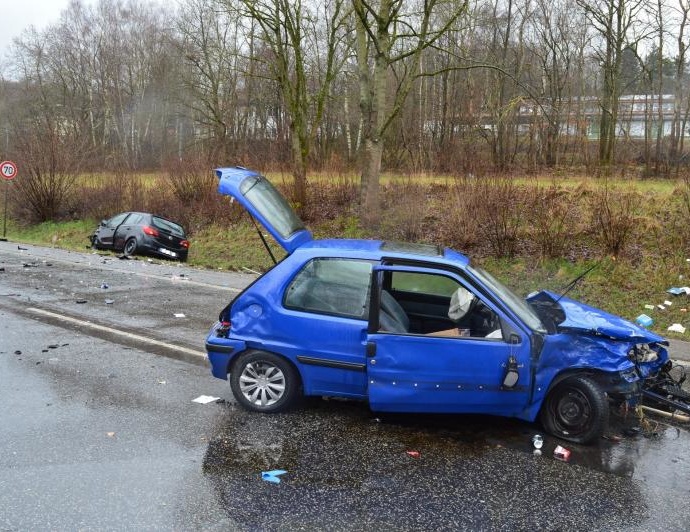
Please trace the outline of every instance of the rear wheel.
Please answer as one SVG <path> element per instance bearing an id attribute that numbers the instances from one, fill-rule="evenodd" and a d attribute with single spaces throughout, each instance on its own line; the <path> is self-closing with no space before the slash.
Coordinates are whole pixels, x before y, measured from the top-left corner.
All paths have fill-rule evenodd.
<path id="1" fill-rule="evenodd" d="M 233 367 L 230 377 L 230 385 L 234 396 L 241 405 L 250 410 L 268 413 L 283 411 L 293 405 L 297 396 L 299 387 L 299 380 L 296 370 L 287 360 L 274 354 L 258 351 L 253 351 L 242 354 Z"/>
<path id="2" fill-rule="evenodd" d="M 126 242 L 123 251 L 124 255 L 129 256 L 131 256 L 135 254 L 137 249 L 137 243 L 135 238 L 129 238 Z"/>
<path id="3" fill-rule="evenodd" d="M 608 426 L 609 408 L 606 395 L 592 379 L 584 376 L 574 376 L 566 379 L 550 391 L 542 407 L 540 419 L 545 429 L 553 435 L 568 441 L 583 444 L 591 443 L 601 437 Z"/>

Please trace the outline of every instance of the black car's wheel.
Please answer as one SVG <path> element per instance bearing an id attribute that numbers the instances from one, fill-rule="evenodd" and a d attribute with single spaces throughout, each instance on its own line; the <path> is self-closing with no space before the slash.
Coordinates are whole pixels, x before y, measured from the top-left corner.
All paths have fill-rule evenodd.
<path id="1" fill-rule="evenodd" d="M 542 407 L 540 419 L 546 431 L 553 435 L 568 441 L 581 444 L 591 443 L 601 437 L 608 426 L 609 408 L 606 395 L 592 379 L 584 376 L 572 376 L 559 383 L 554 389 L 550 391 Z"/>
<path id="2" fill-rule="evenodd" d="M 127 240 L 123 249 L 123 253 L 127 256 L 131 256 L 135 254 L 137 249 L 137 244 L 136 239 L 132 237 Z"/>
<path id="3" fill-rule="evenodd" d="M 230 385 L 234 396 L 241 405 L 250 410 L 269 413 L 282 411 L 292 406 L 297 396 L 299 387 L 299 379 L 296 371 L 292 365 L 282 357 L 269 353 L 257 351 L 253 351 L 242 354 L 233 367 L 230 377 Z"/>

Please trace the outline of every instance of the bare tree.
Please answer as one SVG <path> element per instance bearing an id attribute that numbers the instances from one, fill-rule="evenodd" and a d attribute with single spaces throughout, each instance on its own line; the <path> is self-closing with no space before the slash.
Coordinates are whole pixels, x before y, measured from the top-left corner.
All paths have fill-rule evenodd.
<path id="1" fill-rule="evenodd" d="M 271 53 L 269 71 L 278 86 L 290 118 L 290 138 L 293 166 L 294 200 L 301 211 L 307 203 L 307 166 L 315 135 L 322 124 L 325 106 L 334 80 L 341 67 L 346 56 L 339 48 L 344 43 L 346 13 L 343 0 L 329 0 L 318 6 L 298 0 L 241 0 L 247 16 L 258 23 L 262 31 L 261 36 Z"/>
<path id="2" fill-rule="evenodd" d="M 578 5 L 584 10 L 602 42 L 602 46 L 596 49 L 595 53 L 603 72 L 603 83 L 600 102 L 601 112 L 599 132 L 599 161 L 601 165 L 607 166 L 615 161 L 615 150 L 620 97 L 622 93 L 621 73 L 624 49 L 628 46 L 635 48 L 638 39 L 633 34 L 635 23 L 642 18 L 643 10 L 646 5 L 646 0 L 576 0 Z"/>
<path id="3" fill-rule="evenodd" d="M 404 11 L 405 3 L 401 0 L 380 0 L 374 3 L 363 0 L 352 0 L 356 19 L 357 57 L 360 88 L 360 108 L 363 124 L 363 146 L 361 156 L 361 216 L 363 224 L 370 229 L 378 224 L 380 213 L 379 186 L 384 135 L 401 109 L 412 87 L 415 79 L 432 73 L 420 72 L 420 62 L 423 51 L 435 44 L 466 10 L 466 1 L 427 0 L 417 3 L 408 11 Z M 389 76 L 393 76 L 395 83 L 390 93 Z"/>
<path id="4" fill-rule="evenodd" d="M 238 103 L 238 59 L 239 51 L 238 18 L 231 12 L 225 9 L 222 0 L 188 0 L 182 7 L 177 20 L 177 30 L 180 36 L 180 46 L 187 62 L 181 76 L 186 95 L 184 102 L 192 111 L 194 121 L 207 131 L 212 141 L 211 158 L 223 160 L 230 155 L 229 134 L 232 133 L 234 113 Z"/>

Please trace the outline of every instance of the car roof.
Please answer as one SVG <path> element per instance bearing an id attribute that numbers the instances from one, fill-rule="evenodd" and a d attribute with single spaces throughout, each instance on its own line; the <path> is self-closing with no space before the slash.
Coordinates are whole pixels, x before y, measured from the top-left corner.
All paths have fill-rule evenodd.
<path id="1" fill-rule="evenodd" d="M 442 249 L 438 247 L 420 244 L 415 244 L 363 239 L 322 239 L 310 241 L 300 246 L 294 253 L 306 254 L 313 257 L 321 256 L 326 257 L 359 258 L 370 260 L 381 260 L 385 258 L 426 262 L 434 262 L 464 268 L 469 265 L 469 258 L 462 254 L 449 248 Z"/>

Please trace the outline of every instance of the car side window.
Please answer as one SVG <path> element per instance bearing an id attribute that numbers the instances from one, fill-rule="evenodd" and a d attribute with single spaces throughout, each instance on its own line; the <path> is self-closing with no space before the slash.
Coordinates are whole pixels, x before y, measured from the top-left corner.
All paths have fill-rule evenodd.
<path id="1" fill-rule="evenodd" d="M 116 216 L 107 221 L 107 225 L 112 228 L 115 228 L 121 224 L 129 214 L 130 213 L 123 213 L 121 214 Z"/>
<path id="2" fill-rule="evenodd" d="M 307 263 L 295 277 L 286 290 L 284 301 L 284 306 L 291 309 L 313 312 L 346 316 L 359 319 L 368 319 L 368 306 L 370 285 L 371 281 L 372 263 L 358 260 L 325 258 L 323 259 L 314 259 Z"/>
<path id="3" fill-rule="evenodd" d="M 130 225 L 136 225 L 140 224 L 143 218 L 144 217 L 140 214 L 132 214 L 127 220 L 127 224 Z"/>
<path id="4" fill-rule="evenodd" d="M 494 339 L 504 339 L 499 316 L 473 292 L 453 278 L 445 275 L 422 272 L 394 271 L 388 273 L 381 292 L 379 314 L 380 331 L 401 334 L 419 334 L 448 337 L 466 337 Z"/>

